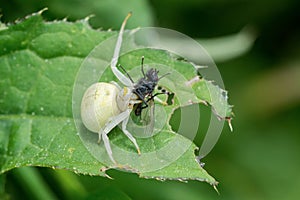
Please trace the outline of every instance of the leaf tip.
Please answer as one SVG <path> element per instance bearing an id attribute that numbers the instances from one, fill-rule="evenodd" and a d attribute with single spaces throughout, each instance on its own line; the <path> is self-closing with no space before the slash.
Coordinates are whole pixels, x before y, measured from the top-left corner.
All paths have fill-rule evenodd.
<path id="1" fill-rule="evenodd" d="M 230 117 L 226 117 L 226 119 L 227 121 L 231 132 L 233 132 L 233 127 L 231 122 L 232 118 Z"/>
<path id="2" fill-rule="evenodd" d="M 100 172 L 103 173 L 103 176 L 112 180 L 114 179 L 105 172 L 111 168 L 106 167 L 102 167 L 101 169 L 100 167 Z"/>
<path id="3" fill-rule="evenodd" d="M 48 7 L 46 7 L 44 8 L 39 11 L 35 13 L 33 13 L 29 15 L 28 15 L 24 18 L 27 19 L 33 16 L 40 15 L 41 16 L 44 12 L 48 10 Z"/>
<path id="4" fill-rule="evenodd" d="M 217 181 L 214 185 L 213 183 L 213 187 L 215 191 L 216 191 L 219 196 L 220 194 L 218 190 L 217 187 L 218 182 Z"/>
<path id="5" fill-rule="evenodd" d="M 48 10 L 48 7 L 46 7 L 37 12 L 38 15 L 42 15 L 43 13 L 44 12 Z"/>

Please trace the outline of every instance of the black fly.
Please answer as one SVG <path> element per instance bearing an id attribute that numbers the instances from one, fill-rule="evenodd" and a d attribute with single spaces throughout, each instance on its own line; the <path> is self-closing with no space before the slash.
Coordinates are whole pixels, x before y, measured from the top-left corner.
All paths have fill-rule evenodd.
<path id="1" fill-rule="evenodd" d="M 143 109 L 147 108 L 148 106 L 149 101 L 155 100 L 154 99 L 154 97 L 161 94 L 165 94 L 169 95 L 170 93 L 174 98 L 174 94 L 172 93 L 167 92 L 164 90 L 161 92 L 153 94 L 154 90 L 157 85 L 159 80 L 164 77 L 171 73 L 167 73 L 160 77 L 158 77 L 159 70 L 153 68 L 149 69 L 145 74 L 143 65 L 144 63 L 144 56 L 142 57 L 141 66 L 141 70 L 143 77 L 139 79 L 137 83 L 135 84 L 132 92 L 137 95 L 137 96 L 142 102 L 135 105 L 134 108 L 135 114 L 136 116 L 140 116 Z M 126 74 L 131 81 L 133 83 L 134 83 L 133 79 L 131 77 L 124 68 L 120 65 L 119 65 Z"/>
<path id="2" fill-rule="evenodd" d="M 144 76 L 143 78 L 139 79 L 139 80 L 134 86 L 133 93 L 137 95 L 143 102 L 139 104 L 138 105 L 135 111 L 135 113 L 138 117 L 140 115 L 140 111 L 145 108 L 148 107 L 148 101 L 149 101 L 154 98 L 157 94 L 153 95 L 153 92 L 159 80 L 158 75 L 158 70 L 152 68 L 147 71 L 145 75 L 142 67 L 142 72 Z"/>

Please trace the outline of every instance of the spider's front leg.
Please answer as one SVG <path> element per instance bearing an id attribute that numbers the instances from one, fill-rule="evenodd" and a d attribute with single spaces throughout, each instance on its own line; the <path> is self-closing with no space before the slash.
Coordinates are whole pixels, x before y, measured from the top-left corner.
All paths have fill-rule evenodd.
<path id="1" fill-rule="evenodd" d="M 133 85 L 132 81 L 129 79 L 117 69 L 117 65 L 118 59 L 120 55 L 121 46 L 123 38 L 124 29 L 127 21 L 128 19 L 131 15 L 131 13 L 128 13 L 128 14 L 124 20 L 120 29 L 120 31 L 117 40 L 114 52 L 113 57 L 111 61 L 111 68 L 114 74 L 121 83 L 122 81 L 122 84 L 128 87 L 132 87 Z"/>
<path id="2" fill-rule="evenodd" d="M 127 118 L 123 120 L 122 125 L 122 130 L 125 135 L 130 139 L 135 146 L 139 155 L 141 154 L 140 149 L 136 141 L 136 140 L 132 135 L 127 129 L 127 124 L 129 119 L 129 115 Z"/>
<path id="3" fill-rule="evenodd" d="M 108 154 L 111 161 L 116 164 L 116 161 L 114 160 L 112 150 L 110 145 L 108 136 L 107 135 L 111 130 L 119 124 L 130 115 L 130 110 L 125 110 L 125 111 L 111 118 L 99 132 L 99 138 L 98 142 L 102 140 L 101 139 L 103 140 L 105 148 Z"/>
<path id="4" fill-rule="evenodd" d="M 150 98 L 149 101 L 152 100 L 153 100 L 157 103 L 159 103 L 164 106 L 166 106 L 174 104 L 174 95 L 176 94 L 169 92 L 160 92 L 162 93 L 157 93 Z M 162 100 L 156 96 L 161 95 L 163 94 L 167 96 L 168 97 L 164 100 Z"/>
<path id="5" fill-rule="evenodd" d="M 170 92 L 169 91 L 165 89 L 160 86 L 159 85 L 157 89 L 161 92 L 156 93 L 150 98 L 155 100 L 155 102 L 162 104 L 164 106 L 166 106 L 174 104 L 174 100 L 175 94 L 176 93 Z M 166 95 L 166 96 L 165 100 L 161 100 L 161 99 L 157 97 L 159 95 Z"/>
<path id="6" fill-rule="evenodd" d="M 154 98 L 153 98 L 155 102 L 159 103 L 164 106 L 167 106 L 169 104 L 167 102 L 162 100 L 155 96 Z"/>
<path id="7" fill-rule="evenodd" d="M 115 127 L 122 122 L 122 130 L 127 137 L 132 141 L 136 148 L 139 154 L 140 154 L 140 150 L 134 137 L 126 130 L 126 126 L 130 115 L 131 109 L 128 109 L 123 112 L 111 118 L 107 124 L 99 131 L 99 141 L 102 139 L 104 143 L 105 148 L 108 154 L 111 161 L 115 164 L 117 164 L 118 163 L 114 160 L 112 151 L 107 134 Z"/>

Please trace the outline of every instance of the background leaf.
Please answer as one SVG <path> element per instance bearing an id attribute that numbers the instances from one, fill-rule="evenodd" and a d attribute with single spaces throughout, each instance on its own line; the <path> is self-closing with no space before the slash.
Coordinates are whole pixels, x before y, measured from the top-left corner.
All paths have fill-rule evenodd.
<path id="1" fill-rule="evenodd" d="M 75 21 L 79 19 L 82 19 L 88 16 L 93 16 L 90 21 L 92 26 L 98 28 L 98 27 L 106 29 L 112 28 L 115 29 L 119 29 L 120 24 L 129 11 L 131 11 L 135 14 L 130 21 L 127 26 L 133 28 L 140 26 L 153 26 L 154 21 L 151 7 L 147 1 L 126 0 L 121 2 L 117 0 L 103 0 L 99 1 L 91 0 L 86 0 L 84 3 L 77 0 L 64 0 L 66 1 L 55 0 L 45 1 L 29 0 L 25 5 L 24 2 L 17 1 L 7 2 L 1 2 L 1 6 L 3 15 L 2 19 L 6 22 L 10 22 L 14 21 L 22 16 L 25 16 L 42 9 L 48 8 L 47 12 L 43 14 L 46 19 L 50 20 L 54 20 L 67 18 L 68 20 Z"/>

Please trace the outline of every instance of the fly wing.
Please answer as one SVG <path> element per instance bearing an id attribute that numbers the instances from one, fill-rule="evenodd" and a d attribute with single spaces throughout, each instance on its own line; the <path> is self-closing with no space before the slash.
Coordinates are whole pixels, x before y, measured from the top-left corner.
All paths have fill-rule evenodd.
<path id="1" fill-rule="evenodd" d="M 154 134 L 155 116 L 155 108 L 154 99 L 150 99 L 152 100 L 148 101 L 148 107 L 142 110 L 141 117 L 143 123 L 144 131 L 144 135 L 148 137 L 150 137 Z"/>

